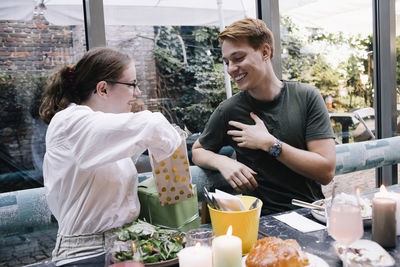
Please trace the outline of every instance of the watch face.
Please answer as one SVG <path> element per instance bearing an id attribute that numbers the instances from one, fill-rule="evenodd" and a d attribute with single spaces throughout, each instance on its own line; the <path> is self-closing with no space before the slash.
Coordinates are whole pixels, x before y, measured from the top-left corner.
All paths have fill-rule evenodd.
<path id="1" fill-rule="evenodd" d="M 277 148 L 274 144 L 274 146 L 272 146 L 270 150 L 270 154 L 275 157 L 277 157 L 279 153 L 279 151 L 278 146 Z"/>
<path id="2" fill-rule="evenodd" d="M 281 153 L 281 144 L 278 140 L 274 145 L 272 145 L 269 151 L 269 154 L 274 157 L 278 157 Z"/>

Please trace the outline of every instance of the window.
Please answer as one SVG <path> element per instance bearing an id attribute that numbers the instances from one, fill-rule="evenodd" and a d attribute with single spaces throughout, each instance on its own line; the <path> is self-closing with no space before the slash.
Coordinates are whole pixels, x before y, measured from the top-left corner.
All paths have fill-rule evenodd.
<path id="1" fill-rule="evenodd" d="M 30 4 L 18 5 L 18 1 L 10 1 L 11 5 L 0 12 L 0 110 L 0 192 L 5 192 L 43 186 L 42 169 L 43 156 L 45 151 L 45 136 L 47 125 L 39 118 L 38 110 L 41 94 L 51 72 L 61 66 L 72 63 L 85 52 L 85 38 L 83 22 L 83 5 L 65 6 L 52 5 L 51 1 L 45 5 L 35 5 L 37 1 L 29 1 Z M 72 22 L 68 22 L 70 17 L 75 18 Z"/>
<path id="2" fill-rule="evenodd" d="M 372 52 L 373 48 L 372 39 L 372 3 L 368 1 L 333 1 L 328 4 L 324 1 L 294 1 L 280 0 L 282 61 L 283 79 L 294 80 L 312 84 L 319 89 L 329 111 L 334 130 L 337 137 L 337 143 L 364 141 L 366 137 L 372 139 L 371 135 L 360 137 L 361 132 L 374 132 L 374 127 L 373 119 L 368 119 L 365 125 L 356 118 L 357 110 L 371 109 L 374 105 Z"/>
<path id="3" fill-rule="evenodd" d="M 255 0 L 234 0 L 224 1 L 220 7 L 224 20 L 219 19 L 219 8 L 215 0 L 205 1 L 148 1 L 141 6 L 131 5 L 126 5 L 122 7 L 113 2 L 109 4 L 105 1 L 104 8 L 107 46 L 124 50 L 132 55 L 136 63 L 137 77 L 142 94 L 141 103 L 144 109 L 162 112 L 169 121 L 178 125 L 189 133 L 187 141 L 189 148 L 203 129 L 211 114 L 222 100 L 226 99 L 228 93 L 233 94 L 239 90 L 232 81 L 226 86 L 220 45 L 217 38 L 222 23 L 227 25 L 246 16 L 255 17 Z M 150 166 L 139 159 L 136 165 L 139 172 L 150 171 Z"/>

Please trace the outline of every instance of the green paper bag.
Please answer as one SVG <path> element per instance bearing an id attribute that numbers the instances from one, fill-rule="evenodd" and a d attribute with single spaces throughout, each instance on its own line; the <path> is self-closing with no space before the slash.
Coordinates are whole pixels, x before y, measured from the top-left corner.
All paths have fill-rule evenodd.
<path id="1" fill-rule="evenodd" d="M 164 206 L 161 206 L 154 177 L 151 177 L 138 184 L 138 194 L 141 206 L 139 218 L 144 219 L 151 224 L 167 228 L 175 229 L 186 232 L 187 230 L 198 228 L 200 225 L 200 220 L 198 208 L 198 200 L 196 186 L 193 185 L 194 196 L 191 198 L 177 203 Z"/>

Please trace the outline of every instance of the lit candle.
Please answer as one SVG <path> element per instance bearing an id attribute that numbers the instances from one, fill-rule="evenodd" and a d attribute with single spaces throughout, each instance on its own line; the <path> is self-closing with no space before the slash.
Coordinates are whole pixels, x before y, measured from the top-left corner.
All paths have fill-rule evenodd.
<path id="1" fill-rule="evenodd" d="M 232 226 L 229 226 L 228 230 L 226 235 L 219 236 L 214 239 L 212 243 L 213 263 L 213 267 L 241 267 L 242 251 L 242 240 L 238 237 L 232 235 Z"/>
<path id="2" fill-rule="evenodd" d="M 397 235 L 400 235 L 400 194 L 398 193 L 389 191 L 387 193 L 389 197 L 396 201 L 396 220 L 396 231 Z"/>
<path id="3" fill-rule="evenodd" d="M 386 190 L 386 189 L 383 189 L 383 190 L 383 192 L 379 192 L 375 194 L 375 197 L 388 197 L 396 201 L 396 234 L 399 235 L 400 235 L 400 194 L 395 192 L 387 191 Z M 382 184 L 381 188 L 383 186 L 383 188 L 385 187 Z"/>
<path id="4" fill-rule="evenodd" d="M 372 218 L 372 240 L 375 241 L 384 247 L 392 247 L 396 246 L 396 200 L 392 199 L 386 190 L 386 188 L 382 185 L 380 188 L 380 192 L 376 194 L 372 202 L 372 207 L 373 211 Z"/>
<path id="5" fill-rule="evenodd" d="M 210 247 L 208 246 L 201 246 L 200 243 L 195 244 L 197 245 L 191 247 L 187 247 L 178 252 L 179 264 L 180 267 L 212 267 L 212 252 Z"/>

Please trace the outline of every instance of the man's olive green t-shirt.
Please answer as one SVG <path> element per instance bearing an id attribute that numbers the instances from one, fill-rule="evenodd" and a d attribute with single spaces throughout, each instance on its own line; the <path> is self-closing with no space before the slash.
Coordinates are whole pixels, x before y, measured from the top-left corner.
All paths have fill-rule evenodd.
<path id="1" fill-rule="evenodd" d="M 300 149 L 307 150 L 307 142 L 313 140 L 334 137 L 327 109 L 321 95 L 315 87 L 297 82 L 284 81 L 284 86 L 280 94 L 272 101 L 265 102 L 254 99 L 245 91 L 239 93 L 221 103 L 211 116 L 199 140 L 201 145 L 206 149 L 217 153 L 222 146 L 232 146 L 236 152 L 237 160 L 248 166 L 256 172 L 255 178 L 259 185 L 255 191 L 244 193 L 260 198 L 263 202 L 263 215 L 296 208 L 290 203 L 293 198 L 311 202 L 324 197 L 319 183 L 303 176 L 293 171 L 264 151 L 238 147 L 236 142 L 227 134 L 227 130 L 238 130 L 227 123 L 232 120 L 251 125 L 256 124 L 250 116 L 250 112 L 254 112 L 264 123 L 268 130 L 273 136 L 290 145 Z"/>

